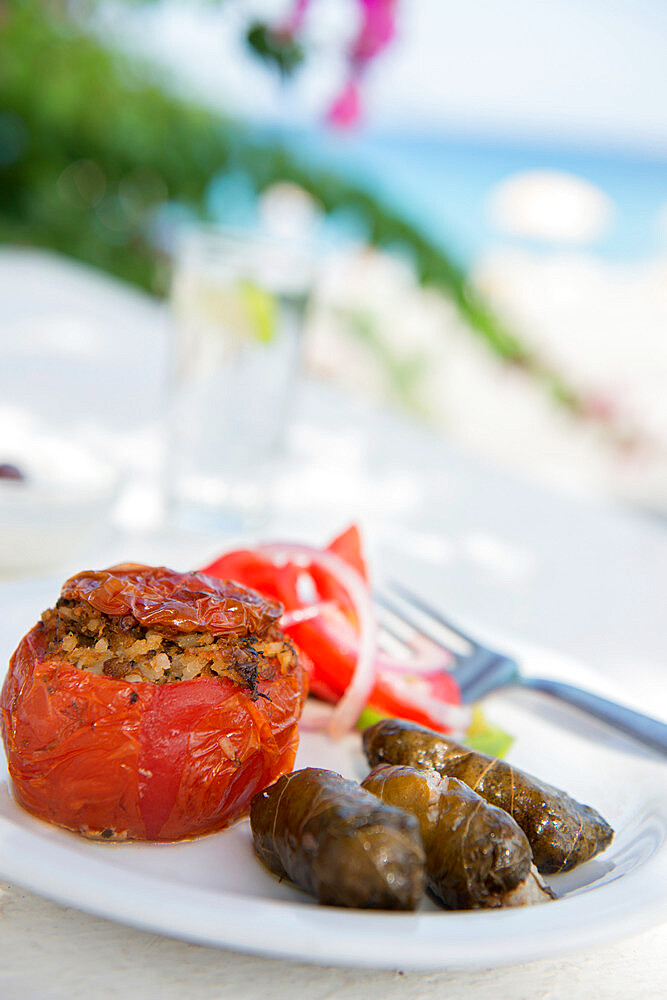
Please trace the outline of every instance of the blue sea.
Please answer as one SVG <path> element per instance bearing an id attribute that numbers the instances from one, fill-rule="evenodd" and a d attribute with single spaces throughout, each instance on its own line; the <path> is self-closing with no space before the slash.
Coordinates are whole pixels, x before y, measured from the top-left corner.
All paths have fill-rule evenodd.
<path id="1" fill-rule="evenodd" d="M 496 245 L 508 246 L 510 239 L 494 230 L 487 208 L 489 194 L 498 182 L 518 172 L 539 169 L 564 171 L 592 182 L 610 197 L 615 207 L 613 223 L 605 237 L 587 249 L 605 259 L 625 262 L 647 259 L 667 248 L 667 157 L 628 152 L 540 145 L 532 146 L 529 142 L 465 137 L 425 135 L 377 135 L 362 133 L 348 138 L 322 129 L 280 134 L 287 145 L 317 167 L 329 167 L 368 188 L 396 211 L 417 223 L 466 267 Z"/>

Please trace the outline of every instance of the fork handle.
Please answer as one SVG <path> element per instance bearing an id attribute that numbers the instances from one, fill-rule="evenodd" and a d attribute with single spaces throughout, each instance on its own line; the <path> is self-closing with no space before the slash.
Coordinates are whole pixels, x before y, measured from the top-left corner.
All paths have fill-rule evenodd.
<path id="1" fill-rule="evenodd" d="M 538 678 L 523 678 L 522 685 L 538 691 L 546 693 L 572 705 L 592 715 L 611 726 L 629 735 L 640 742 L 662 753 L 667 755 L 667 725 L 656 719 L 618 704 L 593 693 L 563 682 Z"/>

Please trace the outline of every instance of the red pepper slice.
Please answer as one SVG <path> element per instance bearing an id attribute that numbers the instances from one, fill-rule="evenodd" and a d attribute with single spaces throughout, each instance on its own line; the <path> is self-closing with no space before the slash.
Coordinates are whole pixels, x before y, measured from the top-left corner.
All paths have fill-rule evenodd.
<path id="1" fill-rule="evenodd" d="M 336 604 L 339 618 L 329 610 L 307 621 L 290 624 L 285 630 L 310 660 L 310 693 L 330 702 L 337 703 L 353 677 L 356 660 L 354 637 L 347 635 L 357 622 L 348 597 L 338 582 L 318 566 L 275 565 L 269 559 L 250 550 L 241 550 L 223 555 L 204 571 L 209 574 L 227 576 L 282 602 L 288 612 L 297 610 L 305 604 L 300 598 L 298 584 L 299 574 L 307 574 L 315 591 L 315 600 Z M 411 700 L 407 693 L 399 698 L 390 679 L 379 667 L 368 704 L 379 711 L 440 729 L 444 728 L 439 719 Z M 368 581 L 368 573 L 358 528 L 353 525 L 334 539 L 327 548 L 351 565 Z M 446 670 L 427 675 L 426 682 L 435 701 L 460 705 L 460 693 L 455 679 Z"/>
<path id="2" fill-rule="evenodd" d="M 356 525 L 352 525 L 339 535 L 327 546 L 327 550 L 337 555 L 358 571 L 364 580 L 368 581 L 368 570 L 362 547 L 360 531 Z"/>

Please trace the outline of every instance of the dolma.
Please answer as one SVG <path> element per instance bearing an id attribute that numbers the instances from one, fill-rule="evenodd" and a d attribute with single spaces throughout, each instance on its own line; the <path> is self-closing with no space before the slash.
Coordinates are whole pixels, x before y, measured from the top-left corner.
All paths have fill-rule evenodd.
<path id="1" fill-rule="evenodd" d="M 425 886 L 424 855 L 418 822 L 415 817 L 395 807 L 383 803 L 357 784 L 333 772 L 315 768 L 308 768 L 285 776 L 253 798 L 250 816 L 255 852 L 272 873 L 291 881 L 317 898 L 320 903 L 338 906 L 395 910 L 413 910 L 419 905 Z"/>
<path id="2" fill-rule="evenodd" d="M 516 906 L 548 901 L 552 896 L 533 866 L 530 846 L 524 833 L 506 812 L 491 805 L 458 779 L 443 777 L 431 769 L 418 770 L 401 765 L 377 765 L 361 785 L 385 802 L 409 811 L 419 820 L 426 860 L 427 886 L 449 909 L 465 909 Z"/>
<path id="3" fill-rule="evenodd" d="M 387 719 L 366 730 L 363 735 L 364 750 L 371 765 L 382 763 L 400 764 L 420 768 L 431 767 L 443 776 L 459 778 L 490 803 L 508 812 L 525 833 L 531 846 L 535 864 L 540 872 L 553 873 L 569 870 L 593 857 L 609 845 L 613 836 L 613 829 L 594 809 L 578 802 L 562 791 L 512 766 L 506 762 L 467 748 L 435 732 L 400 720 Z"/>

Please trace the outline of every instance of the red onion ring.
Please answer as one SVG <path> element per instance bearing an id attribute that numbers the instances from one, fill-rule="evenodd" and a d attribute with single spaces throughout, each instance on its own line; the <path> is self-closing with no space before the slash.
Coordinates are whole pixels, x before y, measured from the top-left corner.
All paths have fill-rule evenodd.
<path id="1" fill-rule="evenodd" d="M 285 543 L 271 543 L 258 546 L 257 551 L 276 563 L 291 562 L 317 565 L 334 578 L 348 595 L 358 621 L 357 659 L 352 677 L 344 693 L 334 709 L 327 724 L 328 733 L 334 738 L 339 738 L 352 729 L 366 704 L 374 683 L 376 669 L 375 664 L 377 645 L 377 628 L 374 611 L 366 582 L 356 570 L 334 553 L 299 544 Z"/>
<path id="2" fill-rule="evenodd" d="M 334 601 L 322 601 L 289 611 L 284 612 L 280 620 L 280 627 L 284 630 L 294 625 L 309 621 L 336 607 Z"/>

